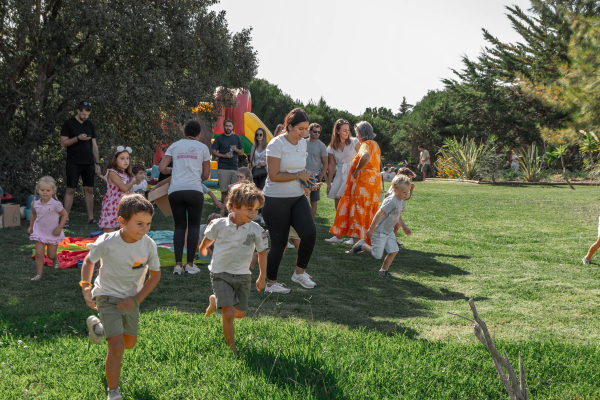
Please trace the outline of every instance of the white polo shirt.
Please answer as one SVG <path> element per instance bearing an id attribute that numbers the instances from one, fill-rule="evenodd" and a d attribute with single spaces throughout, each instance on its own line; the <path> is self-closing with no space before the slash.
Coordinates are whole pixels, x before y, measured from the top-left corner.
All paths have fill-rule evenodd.
<path id="1" fill-rule="evenodd" d="M 204 233 L 205 237 L 215 241 L 212 260 L 208 268 L 212 273 L 249 274 L 251 273 L 249 267 L 255 248 L 257 252 L 262 252 L 268 248 L 268 240 L 267 233 L 257 223 L 253 222 L 247 223 L 238 227 L 229 217 L 214 219 L 207 227 Z"/>

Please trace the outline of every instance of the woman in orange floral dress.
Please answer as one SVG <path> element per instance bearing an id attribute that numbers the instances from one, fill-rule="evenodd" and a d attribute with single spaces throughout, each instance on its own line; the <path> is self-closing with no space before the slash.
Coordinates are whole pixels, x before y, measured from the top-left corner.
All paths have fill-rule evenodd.
<path id="1" fill-rule="evenodd" d="M 360 239 L 370 240 L 365 235 L 379 207 L 379 201 L 381 181 L 380 168 L 381 158 L 379 145 L 373 140 L 375 136 L 372 126 L 367 121 L 362 121 L 355 126 L 357 137 L 361 144 L 359 152 L 355 157 L 348 178 L 345 191 L 338 205 L 334 222 L 329 232 L 340 238 L 346 236 L 353 238 L 354 244 Z"/>

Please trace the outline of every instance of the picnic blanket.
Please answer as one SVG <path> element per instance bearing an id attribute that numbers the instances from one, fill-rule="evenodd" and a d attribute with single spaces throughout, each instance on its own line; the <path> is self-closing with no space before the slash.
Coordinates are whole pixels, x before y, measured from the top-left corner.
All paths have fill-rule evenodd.
<path id="1" fill-rule="evenodd" d="M 87 248 L 87 243 L 94 243 L 98 236 L 88 238 L 79 238 L 67 237 L 58 244 L 57 255 L 59 262 L 59 269 L 80 268 L 83 260 L 89 252 Z M 150 231 L 147 235 L 154 240 L 157 245 L 157 250 L 161 267 L 170 267 L 176 265 L 173 244 L 173 231 Z M 195 260 L 195 264 L 209 264 L 211 260 L 210 257 L 203 257 L 196 253 Z M 52 267 L 52 261 L 44 254 L 44 265 Z M 32 259 L 35 259 L 35 249 L 32 249 Z M 184 247 L 184 255 L 188 252 Z"/>

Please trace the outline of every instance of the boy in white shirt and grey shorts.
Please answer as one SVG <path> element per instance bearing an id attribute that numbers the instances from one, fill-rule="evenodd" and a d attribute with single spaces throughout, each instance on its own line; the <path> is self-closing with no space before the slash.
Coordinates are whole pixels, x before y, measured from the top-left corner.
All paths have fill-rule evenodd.
<path id="1" fill-rule="evenodd" d="M 267 235 L 260 225 L 252 221 L 264 204 L 264 197 L 261 191 L 251 182 L 243 182 L 233 186 L 229 192 L 227 206 L 230 213 L 227 217 L 213 220 L 206 228 L 200 250 L 201 256 L 206 256 L 208 248 L 214 243 L 214 248 L 211 262 L 209 267 L 214 294 L 209 297 L 209 305 L 204 315 L 210 316 L 217 308 L 221 308 L 223 331 L 226 342 L 232 351 L 237 354 L 235 343 L 234 318 L 243 318 L 246 314 L 251 287 L 251 273 L 249 268 L 255 248 L 257 252 L 260 271 L 256 284 L 257 292 L 265 287 L 268 239 Z"/>
<path id="2" fill-rule="evenodd" d="M 405 175 L 398 175 L 393 178 L 392 185 L 394 195 L 385 198 L 380 208 L 374 217 L 369 228 L 366 233 L 371 242 L 371 246 L 363 239 L 359 240 L 348 253 L 354 254 L 364 251 L 370 254 L 377 259 L 382 259 L 384 250 L 387 254 L 378 275 L 386 277 L 392 277 L 389 268 L 399 249 L 394 230 L 396 223 L 399 223 L 408 237 L 412 233 L 402 219 L 401 214 L 404 211 L 406 199 L 410 198 L 411 183 L 410 178 Z"/>

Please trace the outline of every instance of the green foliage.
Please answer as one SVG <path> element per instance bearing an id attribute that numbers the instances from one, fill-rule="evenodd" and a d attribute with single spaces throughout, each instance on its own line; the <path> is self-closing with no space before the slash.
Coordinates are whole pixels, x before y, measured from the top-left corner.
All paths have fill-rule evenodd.
<path id="1" fill-rule="evenodd" d="M 73 114 L 78 102 L 85 99 L 93 103 L 90 120 L 96 125 L 101 158 L 107 156 L 115 145 L 127 145 L 133 148 L 135 157 L 145 157 L 153 153 L 157 143 L 174 136 L 174 130 L 164 133 L 158 127 L 159 115 L 177 123 L 183 123 L 191 117 L 191 108 L 203 101 L 211 101 L 216 86 L 245 87 L 256 73 L 257 65 L 256 55 L 250 44 L 250 30 L 229 33 L 224 12 L 218 13 L 209 10 L 216 0 L 176 0 L 164 3 L 127 1 L 111 2 L 27 2 L 12 0 L 0 3 L 0 157 L 0 179 L 4 189 L 21 199 L 32 192 L 36 179 L 47 173 L 58 179 L 60 189 L 64 188 L 64 153 L 59 144 L 59 133 L 62 123 Z"/>
<path id="2" fill-rule="evenodd" d="M 455 138 L 447 138 L 444 142 L 443 147 L 439 150 L 442 157 L 438 159 L 440 166 L 443 170 L 447 169 L 459 175 L 461 179 L 472 180 L 479 177 L 480 157 L 487 151 L 486 144 L 477 144 L 473 138 L 461 138 L 460 142 Z M 436 162 L 436 168 L 438 167 Z"/>
<path id="3" fill-rule="evenodd" d="M 579 144 L 579 150 L 581 153 L 589 155 L 589 161 L 592 168 L 595 167 L 594 158 L 594 153 L 600 152 L 600 143 L 595 136 L 590 133 L 585 133 Z"/>
<path id="4" fill-rule="evenodd" d="M 521 149 L 519 161 L 521 170 L 523 171 L 523 176 L 526 182 L 539 182 L 544 168 L 544 159 L 543 155 L 539 155 L 538 148 L 535 144 L 533 144 L 525 149 Z"/>

